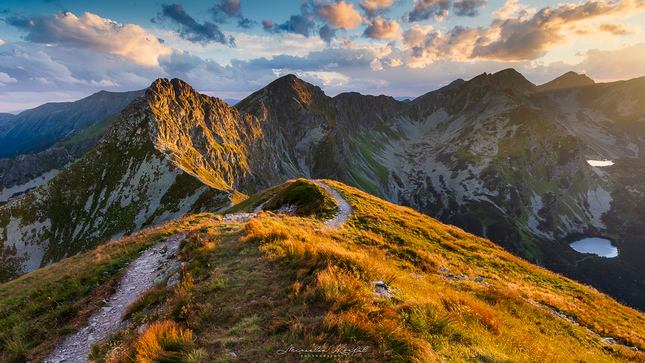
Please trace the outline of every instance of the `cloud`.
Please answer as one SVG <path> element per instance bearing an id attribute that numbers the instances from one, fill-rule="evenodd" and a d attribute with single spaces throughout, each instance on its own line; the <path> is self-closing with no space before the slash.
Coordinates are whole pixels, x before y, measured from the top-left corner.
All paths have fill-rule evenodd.
<path id="1" fill-rule="evenodd" d="M 484 38 L 480 39 L 473 49 L 472 58 L 507 60 L 527 60 L 539 58 L 552 46 L 562 44 L 568 39 L 563 31 L 565 26 L 602 17 L 625 15 L 635 11 L 639 12 L 645 10 L 645 2 L 636 2 L 629 0 L 625 0 L 617 3 L 590 1 L 581 5 L 565 4 L 553 9 L 548 7 L 541 10 L 531 17 L 526 19 L 518 17 L 503 19 L 494 19 L 490 29 L 490 35 L 498 35 L 496 39 Z"/>
<path id="2" fill-rule="evenodd" d="M 381 62 L 379 59 L 375 58 L 370 64 L 370 67 L 372 71 L 378 71 L 383 69 L 383 67 Z"/>
<path id="3" fill-rule="evenodd" d="M 449 10 L 451 6 L 451 0 L 421 0 L 416 2 L 411 12 L 407 16 L 409 22 L 423 21 L 431 18 L 440 19 L 444 18 L 449 15 Z"/>
<path id="4" fill-rule="evenodd" d="M 202 24 L 198 23 L 193 17 L 187 14 L 180 3 L 176 3 L 171 5 L 166 4 L 162 4 L 162 12 L 158 14 L 158 19 L 169 19 L 179 28 L 178 33 L 182 38 L 191 42 L 206 44 L 212 42 L 234 46 L 234 37 L 227 38 L 215 23 L 206 21 Z"/>
<path id="5" fill-rule="evenodd" d="M 457 16 L 463 16 L 474 17 L 478 15 L 478 9 L 483 6 L 486 2 L 486 0 L 460 0 L 454 2 L 453 7 Z"/>
<path id="6" fill-rule="evenodd" d="M 481 28 L 476 29 L 462 26 L 456 26 L 444 35 L 439 31 L 432 31 L 432 27 L 415 26 L 403 33 L 403 45 L 407 46 L 409 50 L 407 56 L 406 62 L 409 67 L 416 68 L 422 68 L 434 62 L 446 60 L 465 61 L 471 58 L 472 46 L 487 32 Z"/>
<path id="7" fill-rule="evenodd" d="M 290 19 L 281 24 L 275 22 L 271 20 L 265 19 L 262 22 L 263 29 L 268 33 L 277 34 L 291 33 L 303 35 L 308 38 L 317 29 L 316 20 L 321 20 L 326 23 L 318 29 L 317 33 L 323 40 L 329 44 L 336 35 L 336 29 L 353 29 L 358 27 L 363 20 L 358 11 L 353 7 L 353 3 L 346 3 L 342 1 L 324 4 L 310 0 L 301 2 L 301 10 L 299 14 L 290 16 Z"/>
<path id="8" fill-rule="evenodd" d="M 522 12 L 522 16 L 533 14 L 536 12 L 536 8 L 529 8 L 528 6 L 521 4 L 517 4 L 518 0 L 507 0 L 504 6 L 497 10 L 492 13 L 494 18 L 501 19 L 506 19 L 519 12 Z"/>
<path id="9" fill-rule="evenodd" d="M 0 72 L 0 86 L 5 86 L 7 82 L 8 83 L 13 83 L 18 82 L 17 79 L 14 78 L 10 76 L 6 73 Z"/>
<path id="10" fill-rule="evenodd" d="M 210 10 L 213 16 L 214 21 L 218 23 L 226 23 L 229 18 L 233 18 L 238 19 L 238 27 L 246 29 L 250 29 L 259 23 L 255 21 L 244 17 L 241 10 L 241 4 L 240 0 L 225 0 L 218 3 L 215 3 L 213 8 Z"/>
<path id="11" fill-rule="evenodd" d="M 365 30 L 363 35 L 366 37 L 376 39 L 395 39 L 397 35 L 401 29 L 399 25 L 396 21 L 392 20 L 383 19 L 379 16 L 370 22 Z"/>
<path id="12" fill-rule="evenodd" d="M 591 77 L 598 80 L 602 79 L 607 80 L 627 79 L 641 77 L 645 74 L 645 43 L 641 43 L 631 46 L 625 46 L 610 50 L 605 50 L 593 49 L 586 52 L 584 61 L 576 65 L 577 69 L 583 69 Z"/>
<path id="13" fill-rule="evenodd" d="M 368 18 L 373 18 L 382 13 L 386 10 L 390 8 L 397 0 L 361 0 L 359 3 L 359 7 L 363 10 Z"/>
<path id="14" fill-rule="evenodd" d="M 332 26 L 336 28 L 354 29 L 362 22 L 362 18 L 357 10 L 353 8 L 353 3 L 346 3 L 343 1 L 339 1 L 334 3 L 315 6 L 315 11 L 318 16 Z"/>
<path id="15" fill-rule="evenodd" d="M 624 35 L 637 34 L 637 30 L 627 28 L 623 24 L 619 23 L 601 23 L 598 29 L 601 31 L 606 32 L 607 32 L 613 35 Z"/>
<path id="16" fill-rule="evenodd" d="M 324 26 L 320 28 L 319 33 L 320 38 L 323 39 L 326 43 L 330 43 L 333 39 L 335 37 L 336 33 L 337 30 L 332 28 L 327 25 L 324 25 Z"/>
<path id="17" fill-rule="evenodd" d="M 215 4 L 215 9 L 218 9 L 222 13 L 232 17 L 242 17 L 241 8 L 241 4 L 239 0 L 225 0 Z"/>
<path id="18" fill-rule="evenodd" d="M 314 22 L 312 17 L 307 15 L 302 15 L 292 15 L 290 19 L 281 24 L 277 24 L 270 20 L 263 20 L 262 24 L 265 31 L 275 34 L 286 33 L 291 33 L 304 35 L 305 37 L 309 37 L 311 32 L 314 28 Z"/>
<path id="19" fill-rule="evenodd" d="M 403 44 L 407 50 L 407 64 L 412 67 L 423 67 L 433 62 L 444 59 L 461 61 L 474 60 L 491 60 L 505 62 L 513 62 L 539 59 L 552 47 L 566 43 L 569 39 L 567 32 L 573 32 L 578 35 L 588 35 L 602 31 L 617 35 L 636 33 L 621 24 L 605 23 L 593 28 L 588 22 L 604 18 L 617 17 L 644 11 L 645 2 L 638 3 L 630 0 L 615 3 L 591 1 L 583 4 L 565 4 L 555 8 L 544 8 L 529 17 L 527 9 L 520 10 L 517 16 L 508 16 L 522 8 L 513 1 L 507 1 L 504 11 L 499 12 L 488 28 L 479 27 L 475 28 L 456 26 L 444 34 L 431 28 L 412 27 L 403 33 Z M 429 3 L 417 2 L 416 6 Z"/>
<path id="20" fill-rule="evenodd" d="M 13 16 L 5 20 L 8 24 L 28 32 L 24 39 L 33 43 L 52 44 L 59 44 L 64 47 L 73 48 L 84 48 L 116 55 L 129 59 L 139 64 L 147 66 L 157 66 L 159 58 L 170 54 L 172 50 L 160 43 L 156 37 L 148 33 L 141 27 L 131 24 L 122 24 L 87 12 L 79 18 L 70 12 L 59 12 L 52 16 L 35 14 L 30 17 Z"/>

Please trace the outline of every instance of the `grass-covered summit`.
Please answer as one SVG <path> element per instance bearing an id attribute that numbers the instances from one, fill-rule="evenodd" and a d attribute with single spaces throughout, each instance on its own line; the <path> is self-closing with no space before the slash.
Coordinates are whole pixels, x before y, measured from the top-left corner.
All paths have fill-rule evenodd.
<path id="1" fill-rule="evenodd" d="M 230 223 L 213 213 L 190 216 L 173 224 L 105 245 L 99 249 L 56 263 L 0 286 L 1 362 L 39 361 L 54 346 L 56 338 L 82 327 L 84 316 L 97 306 L 118 280 L 119 269 L 136 256 L 136 251 L 180 230 L 187 232 L 187 240 L 181 244 L 180 260 L 188 262 L 179 285 L 168 289 L 164 283 L 150 291 L 128 309 L 129 327 L 122 328 L 110 341 L 95 346 L 91 355 L 96 362 L 233 362 L 335 361 L 414 362 L 622 362 L 645 361 L 645 316 L 592 289 L 517 258 L 490 242 L 406 208 L 389 203 L 340 183 L 328 181 L 351 204 L 353 212 L 346 224 L 338 230 L 326 230 L 321 219 L 263 212 L 243 223 Z M 248 198 L 248 209 L 282 195 L 295 195 L 296 181 Z M 306 354 L 333 354 L 335 358 L 308 358 Z M 80 272 L 70 276 L 72 268 Z"/>

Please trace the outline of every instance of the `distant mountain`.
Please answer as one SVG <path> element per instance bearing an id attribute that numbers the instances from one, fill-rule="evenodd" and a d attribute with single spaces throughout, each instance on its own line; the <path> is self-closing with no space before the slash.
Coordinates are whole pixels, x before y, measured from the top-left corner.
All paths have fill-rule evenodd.
<path id="1" fill-rule="evenodd" d="M 193 184 L 185 192 L 173 191 L 162 199 L 173 205 L 172 212 L 154 212 L 161 194 L 140 179 L 128 179 L 146 164 L 158 165 L 153 184 L 173 185 L 180 176 L 209 185 L 211 206 L 221 207 L 240 193 L 251 194 L 296 177 L 336 179 L 393 202 L 413 207 L 421 212 L 487 238 L 519 256 L 592 285 L 635 306 L 645 309 L 645 232 L 640 222 L 645 216 L 645 172 L 639 165 L 643 141 L 642 121 L 645 117 L 645 78 L 605 84 L 590 84 L 584 77 L 568 74 L 546 87 L 534 85 L 511 68 L 494 74 L 482 74 L 468 81 L 459 80 L 407 103 L 388 97 L 344 93 L 330 98 L 319 88 L 290 75 L 278 79 L 230 108 L 221 100 L 201 95 L 180 80 L 157 80 L 144 97 L 133 102 L 97 148 L 52 181 L 0 209 L 0 228 L 13 231 L 3 241 L 6 254 L 15 260 L 28 257 L 31 264 L 23 264 L 23 271 L 45 264 L 120 233 L 131 232 L 186 210 L 200 210 L 189 197 L 206 191 Z M 610 259 L 580 254 L 569 247 L 573 237 L 588 235 L 610 237 L 621 251 L 618 258 Z M 589 166 L 587 158 L 617 158 L 614 165 L 605 169 Z M 122 141 L 131 136 L 114 137 L 128 124 L 137 124 L 134 142 Z M 91 193 L 53 200 L 50 194 L 72 189 Z M 66 221 L 65 233 L 52 232 L 54 214 Z M 48 239 L 50 248 L 44 253 L 24 243 Z M 108 216 L 94 203 L 105 200 L 105 194 L 114 214 Z M 111 184 L 97 187 L 102 174 L 113 175 Z M 17 210 L 37 204 L 27 215 Z M 56 215 L 47 205 L 61 206 Z M 57 247 L 60 240 L 73 247 Z M 92 173 L 84 177 L 83 168 L 90 168 Z"/>
<path id="2" fill-rule="evenodd" d="M 102 118 L 119 111 L 137 97 L 143 94 L 143 91 L 124 92 L 120 93 L 101 91 L 78 101 L 61 103 L 50 103 L 22 112 L 18 115 L 7 118 L 4 122 L 0 117 L 0 158 L 9 158 L 20 154 L 35 153 L 48 149 L 63 138 L 72 136 L 83 126 L 88 122 Z"/>
<path id="3" fill-rule="evenodd" d="M 228 104 L 228 105 L 232 107 L 236 105 L 240 100 L 238 99 L 223 99 L 224 102 Z"/>
<path id="4" fill-rule="evenodd" d="M 104 91 L 72 103 L 48 104 L 25 112 L 25 116 L 17 116 L 6 114 L 0 114 L 0 135 L 5 135 L 5 152 L 12 142 L 8 140 L 22 133 L 28 134 L 18 136 L 21 142 L 26 143 L 27 149 L 23 150 L 23 154 L 0 160 L 0 206 L 20 196 L 49 180 L 94 147 L 110 125 L 118 116 L 118 112 L 133 99 L 141 95 L 143 91 L 120 93 L 113 93 Z M 73 129 L 55 137 L 40 145 L 32 145 L 39 136 L 35 136 L 47 128 L 61 130 L 69 127 L 71 122 L 74 122 Z M 33 152 L 47 145 L 52 146 L 38 152 Z M 95 116 L 101 116 L 95 119 L 90 118 Z M 29 131 L 29 127 L 36 128 Z"/>
<path id="5" fill-rule="evenodd" d="M 568 72 L 563 75 L 549 82 L 542 85 L 538 86 L 538 90 L 542 91 L 546 91 L 565 90 L 575 88 L 579 88 L 595 84 L 595 82 L 591 79 L 585 75 L 581 75 L 574 72 Z"/>
<path id="6" fill-rule="evenodd" d="M 393 97 L 395 100 L 408 103 L 409 102 L 410 102 L 415 98 L 413 97 L 404 96 L 400 96 L 398 97 Z"/>

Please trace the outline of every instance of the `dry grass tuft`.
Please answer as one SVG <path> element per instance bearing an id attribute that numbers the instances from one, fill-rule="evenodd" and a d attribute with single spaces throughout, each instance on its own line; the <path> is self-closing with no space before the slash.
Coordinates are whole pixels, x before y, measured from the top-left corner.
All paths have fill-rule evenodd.
<path id="1" fill-rule="evenodd" d="M 162 361 L 165 362 L 182 362 L 178 357 L 182 352 L 191 351 L 194 346 L 193 336 L 192 331 L 179 327 L 178 324 L 172 321 L 163 321 L 154 323 L 139 337 L 134 346 L 134 361 L 138 363 L 150 363 Z"/>

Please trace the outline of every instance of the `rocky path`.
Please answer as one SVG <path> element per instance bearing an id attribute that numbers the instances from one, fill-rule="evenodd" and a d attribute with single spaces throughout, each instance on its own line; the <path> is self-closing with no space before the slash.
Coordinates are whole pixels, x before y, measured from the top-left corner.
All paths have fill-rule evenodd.
<path id="1" fill-rule="evenodd" d="M 86 362 L 92 344 L 107 338 L 113 330 L 119 326 L 122 317 L 127 307 L 152 286 L 159 273 L 171 267 L 177 267 L 176 253 L 178 249 L 180 241 L 185 238 L 185 234 L 179 233 L 168 238 L 164 241 L 147 250 L 129 265 L 115 293 L 107 302 L 107 306 L 94 313 L 89 319 L 87 327 L 83 328 L 76 333 L 65 338 L 57 345 L 54 351 L 43 361 L 47 363 L 79 363 Z"/>
<path id="2" fill-rule="evenodd" d="M 334 189 L 327 184 L 322 181 L 318 180 L 313 180 L 311 181 L 322 187 L 329 193 L 333 196 L 337 203 L 339 208 L 339 214 L 331 220 L 325 221 L 326 225 L 325 229 L 329 230 L 333 229 L 337 229 L 341 227 L 348 219 L 349 215 L 352 213 L 352 209 L 349 203 Z"/>

